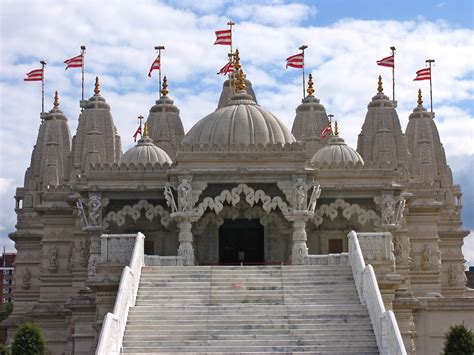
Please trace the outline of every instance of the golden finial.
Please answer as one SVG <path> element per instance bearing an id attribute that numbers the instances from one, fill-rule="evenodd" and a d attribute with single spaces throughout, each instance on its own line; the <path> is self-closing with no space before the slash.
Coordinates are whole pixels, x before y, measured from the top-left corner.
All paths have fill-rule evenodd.
<path id="1" fill-rule="evenodd" d="M 309 74 L 308 86 L 307 93 L 311 96 L 312 96 L 314 92 L 313 86 L 313 82 L 312 78 L 313 80 L 312 74 Z"/>
<path id="2" fill-rule="evenodd" d="M 338 123 L 339 122 L 335 121 L 334 134 L 336 136 L 338 136 Z"/>
<path id="3" fill-rule="evenodd" d="M 238 49 L 236 49 L 234 56 L 234 68 L 236 75 L 235 88 L 236 86 L 237 91 L 244 90 L 245 90 L 246 87 L 245 82 L 245 76 L 240 63 L 240 58 Z"/>
<path id="4" fill-rule="evenodd" d="M 378 89 L 377 87 L 378 94 L 382 94 L 383 92 L 382 80 L 381 75 L 379 75 L 378 80 Z"/>
<path id="5" fill-rule="evenodd" d="M 144 124 L 143 131 L 143 135 L 144 137 L 148 137 L 148 126 L 146 121 Z"/>
<path id="6" fill-rule="evenodd" d="M 161 92 L 162 96 L 167 96 L 169 92 L 168 87 L 167 80 L 166 76 L 164 76 L 162 85 L 162 89 Z"/>
<path id="7" fill-rule="evenodd" d="M 95 86 L 94 93 L 95 95 L 99 95 L 100 91 L 100 88 L 99 79 L 100 78 L 96 77 L 95 82 Z"/>
<path id="8" fill-rule="evenodd" d="M 237 48 L 234 55 L 234 69 L 236 73 L 238 73 L 241 67 L 240 62 L 239 50 Z"/>
<path id="9" fill-rule="evenodd" d="M 422 105 L 423 104 L 422 93 L 420 88 L 418 91 L 418 99 L 417 101 L 418 105 Z"/>
<path id="10" fill-rule="evenodd" d="M 59 105 L 59 102 L 58 93 L 59 92 L 55 91 L 54 101 L 53 106 L 54 104 L 54 109 L 57 109 Z"/>

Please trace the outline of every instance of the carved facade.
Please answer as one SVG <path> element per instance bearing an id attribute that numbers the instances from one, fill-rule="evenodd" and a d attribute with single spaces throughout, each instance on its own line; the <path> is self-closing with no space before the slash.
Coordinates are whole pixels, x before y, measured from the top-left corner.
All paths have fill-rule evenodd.
<path id="1" fill-rule="evenodd" d="M 143 232 L 145 236 L 145 254 L 167 257 L 178 265 L 203 265 L 225 263 L 276 263 L 309 264 L 317 262 L 317 254 L 336 259 L 348 248 L 346 236 L 351 229 L 359 232 L 364 258 L 374 266 L 386 306 L 396 314 L 407 349 L 411 352 L 428 353 L 430 340 L 441 335 L 428 324 L 445 310 L 451 313 L 439 328 L 446 330 L 451 322 L 461 322 L 474 308 L 474 297 L 465 287 L 461 247 L 466 231 L 460 227 L 461 194 L 459 186 L 454 185 L 432 116 L 419 104 L 410 117 L 406 139 L 401 129 L 394 103 L 385 96 L 381 88 L 370 104 L 356 151 L 346 145 L 336 132 L 323 141 L 319 133 L 329 122 L 325 109 L 311 91 L 298 108 L 291 133 L 278 118 L 257 104 L 250 82 L 237 77 L 239 91 L 225 81 L 217 110 L 200 120 L 185 136 L 177 106 L 168 98 L 167 89 L 151 109 L 148 121 L 150 137 L 143 137 L 144 142 L 154 142 L 160 151 L 146 155 L 150 147 L 142 142 L 133 148 L 138 161 L 122 160 L 121 144 L 107 103 L 100 93 L 97 81 L 95 94 L 85 104 L 71 145 L 67 121 L 57 106 L 43 120 L 23 187 L 16 189 L 18 229 L 11 236 L 17 247 L 17 290 L 15 310 L 7 322 L 10 336 L 18 322 L 34 319 L 45 331 L 47 346 L 51 354 L 88 354 L 95 348 L 104 314 L 112 309 L 122 268 L 131 242 L 124 237 L 117 242 L 109 242 L 107 235 Z M 260 241 L 251 248 L 239 241 L 246 235 Z M 383 232 L 381 241 L 370 243 L 370 232 Z"/>

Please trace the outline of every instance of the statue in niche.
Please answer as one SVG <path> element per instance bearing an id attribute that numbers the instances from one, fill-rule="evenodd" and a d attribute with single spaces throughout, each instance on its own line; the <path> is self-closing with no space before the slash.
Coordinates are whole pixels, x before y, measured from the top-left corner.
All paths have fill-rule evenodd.
<path id="1" fill-rule="evenodd" d="M 30 272 L 28 268 L 26 268 L 23 270 L 22 277 L 22 288 L 25 289 L 29 289 L 30 287 L 30 276 L 31 278 Z"/>
<path id="2" fill-rule="evenodd" d="M 171 207 L 172 213 L 174 213 L 178 211 L 178 209 L 174 198 L 173 193 L 170 187 L 171 186 L 165 186 L 164 191 L 165 198 L 169 207 Z"/>
<path id="3" fill-rule="evenodd" d="M 58 249 L 54 246 L 52 246 L 49 250 L 49 270 L 52 271 L 56 271 L 58 268 L 58 259 L 57 261 L 58 255 Z"/>
<path id="4" fill-rule="evenodd" d="M 422 251 L 422 266 L 426 268 L 426 267 L 430 267 L 432 264 L 432 253 L 430 248 L 428 244 L 425 244 L 425 245 Z"/>
<path id="5" fill-rule="evenodd" d="M 101 215 L 101 199 L 100 194 L 96 193 L 91 193 L 89 196 L 88 208 L 89 212 L 89 218 L 90 226 L 98 226 L 100 225 Z"/>
<path id="6" fill-rule="evenodd" d="M 457 283 L 457 269 L 455 265 L 454 264 L 450 264 L 448 274 L 448 282 L 450 286 L 455 286 Z"/>
<path id="7" fill-rule="evenodd" d="M 304 183 L 300 180 L 295 184 L 295 193 L 294 191 L 295 197 L 294 199 L 295 203 L 295 209 L 299 211 L 307 210 L 306 209 L 306 204 L 307 196 L 306 187 Z"/>
<path id="8" fill-rule="evenodd" d="M 385 225 L 390 225 L 394 224 L 395 210 L 395 199 L 390 195 L 384 195 L 383 199 L 382 220 L 382 224 Z"/>
<path id="9" fill-rule="evenodd" d="M 180 211 L 183 212 L 191 212 L 192 206 L 192 189 L 191 185 L 186 181 L 188 180 L 183 179 L 182 183 L 178 186 L 178 206 L 180 207 Z"/>
<path id="10" fill-rule="evenodd" d="M 394 240 L 394 253 L 397 258 L 401 257 L 402 255 L 403 249 L 402 244 L 399 237 L 395 237 Z"/>

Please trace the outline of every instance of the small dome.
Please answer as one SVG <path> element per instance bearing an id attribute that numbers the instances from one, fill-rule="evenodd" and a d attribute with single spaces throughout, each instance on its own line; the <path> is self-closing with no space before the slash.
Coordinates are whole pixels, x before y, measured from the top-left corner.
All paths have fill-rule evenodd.
<path id="1" fill-rule="evenodd" d="M 338 136 L 334 136 L 329 139 L 328 145 L 321 149 L 316 152 L 313 156 L 310 161 L 310 165 L 320 164 L 319 165 L 327 164 L 329 165 L 334 163 L 338 164 L 345 163 L 351 163 L 355 165 L 364 164 L 363 160 L 359 153 L 352 148 L 348 146 L 342 138 Z"/>
<path id="2" fill-rule="evenodd" d="M 136 146 L 128 150 L 122 157 L 119 162 L 119 165 L 123 163 L 128 164 L 132 163 L 136 164 L 140 163 L 144 165 L 148 163 L 154 164 L 158 163 L 162 165 L 166 163 L 170 165 L 172 164 L 172 161 L 166 152 L 155 145 L 151 139 L 147 137 L 143 137 L 143 138 L 139 140 Z"/>
<path id="3" fill-rule="evenodd" d="M 226 104 L 226 105 L 205 117 L 195 124 L 183 139 L 183 144 L 197 145 L 222 146 L 243 145 L 260 144 L 264 145 L 280 143 L 283 144 L 295 142 L 295 138 L 280 120 L 271 113 L 257 104 L 249 94 L 242 90 L 236 93 Z"/>

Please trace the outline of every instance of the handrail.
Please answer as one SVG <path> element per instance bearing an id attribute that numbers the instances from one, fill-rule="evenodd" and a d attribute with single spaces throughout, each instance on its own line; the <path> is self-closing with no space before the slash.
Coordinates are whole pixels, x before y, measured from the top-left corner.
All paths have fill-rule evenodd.
<path id="1" fill-rule="evenodd" d="M 349 243 L 349 262 L 351 266 L 359 298 L 362 304 L 367 306 L 368 311 L 375 335 L 380 354 L 385 355 L 405 355 L 407 354 L 399 328 L 394 315 L 393 311 L 385 309 L 372 265 L 366 266 L 360 245 L 355 231 L 351 231 L 348 235 Z"/>
<path id="2" fill-rule="evenodd" d="M 142 267 L 144 266 L 144 240 L 145 236 L 141 233 L 137 233 L 135 243 L 130 262 L 130 266 L 125 266 L 123 270 L 113 312 L 108 312 L 104 319 L 96 351 L 96 355 L 119 355 L 123 340 L 124 333 L 130 307 L 134 306 L 136 299 Z"/>

